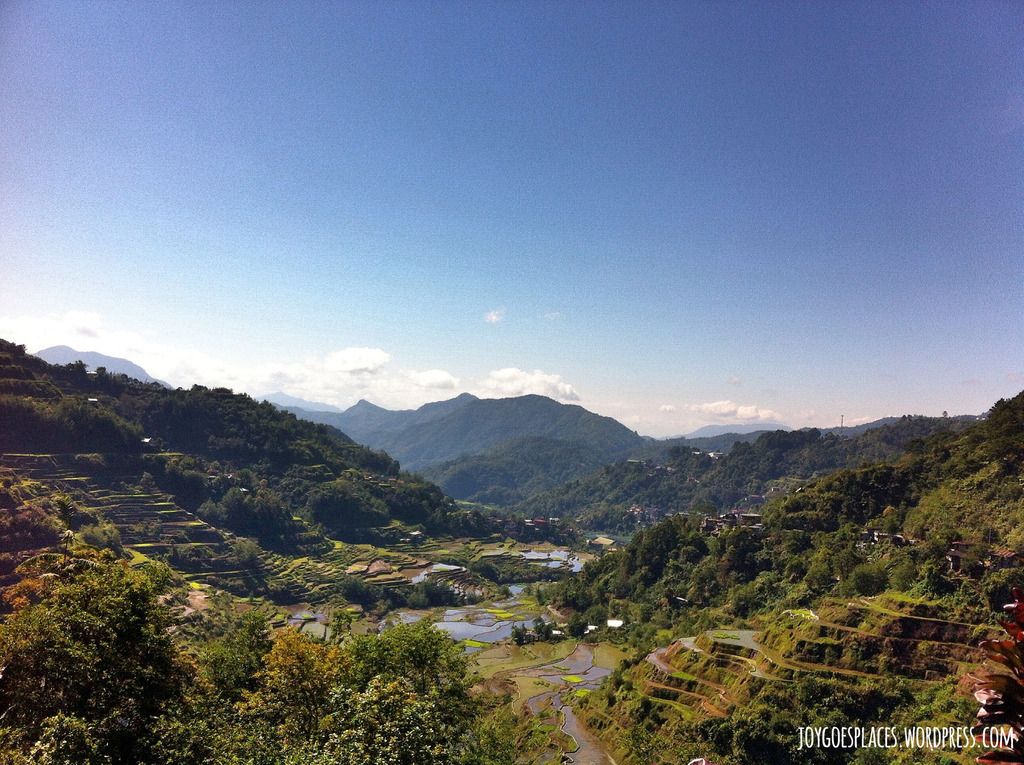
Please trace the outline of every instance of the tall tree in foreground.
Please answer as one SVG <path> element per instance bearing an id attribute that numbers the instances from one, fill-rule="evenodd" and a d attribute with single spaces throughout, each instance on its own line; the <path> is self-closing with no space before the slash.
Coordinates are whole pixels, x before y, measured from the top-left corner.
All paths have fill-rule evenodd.
<path id="1" fill-rule="evenodd" d="M 52 753 L 66 752 L 73 762 L 77 753 L 94 752 L 88 760 L 132 764 L 146 760 L 153 723 L 173 700 L 181 696 L 187 674 L 168 632 L 169 611 L 155 599 L 159 586 L 158 574 L 131 570 L 125 563 L 98 563 L 74 579 L 60 585 L 40 603 L 22 608 L 0 627 L 0 711 L 5 725 L 18 731 L 26 746 L 35 741 Z"/>

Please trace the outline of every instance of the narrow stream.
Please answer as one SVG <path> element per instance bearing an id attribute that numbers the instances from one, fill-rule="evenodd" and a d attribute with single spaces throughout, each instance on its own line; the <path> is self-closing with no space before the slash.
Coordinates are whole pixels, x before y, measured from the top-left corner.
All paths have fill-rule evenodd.
<path id="1" fill-rule="evenodd" d="M 538 667 L 523 674 L 541 678 L 553 684 L 561 685 L 558 689 L 533 697 L 528 701 L 527 706 L 533 714 L 538 714 L 546 701 L 550 700 L 552 707 L 562 718 L 561 730 L 577 742 L 578 748 L 569 755 L 574 765 L 614 765 L 614 761 L 608 754 L 599 739 L 582 724 L 565 698 L 579 688 L 594 690 L 611 671 L 594 665 L 592 647 L 581 642 L 572 654 L 562 660 Z M 562 678 L 569 675 L 580 677 L 583 682 L 571 683 Z"/>

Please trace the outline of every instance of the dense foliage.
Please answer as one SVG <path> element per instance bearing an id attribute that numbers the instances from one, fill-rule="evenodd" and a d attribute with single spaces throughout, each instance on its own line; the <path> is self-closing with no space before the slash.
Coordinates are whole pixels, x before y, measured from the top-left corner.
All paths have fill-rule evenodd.
<path id="1" fill-rule="evenodd" d="M 625 548 L 605 555 L 556 587 L 554 602 L 593 625 L 608 617 L 625 620 L 622 636 L 639 649 L 638 657 L 680 635 L 712 634 L 723 624 L 754 627 L 762 650 L 822 674 L 797 674 L 792 683 L 764 682 L 742 671 L 727 692 L 737 704 L 725 719 L 676 717 L 638 692 L 633 682 L 650 682 L 650 664 L 622 667 L 586 705 L 596 719 L 613 719 L 631 734 L 629 748 L 640 761 L 684 762 L 699 755 L 724 763 L 961 762 L 940 751 L 896 754 L 798 748 L 797 728 L 810 725 L 917 725 L 928 719 L 936 724 L 965 726 L 970 704 L 955 683 L 960 666 L 984 658 L 970 647 L 991 633 L 992 615 L 1024 581 L 1024 569 L 1011 556 L 1022 551 L 1021 519 L 1024 515 L 1024 393 L 994 405 L 987 418 L 960 432 L 941 432 L 911 443 L 907 453 L 892 462 L 835 471 L 767 504 L 760 524 L 712 529 L 694 518 L 678 514 L 636 534 Z M 772 452 L 754 445 L 739 452 L 768 459 Z M 1005 643 L 987 643 L 990 652 L 1005 655 Z M 1007 690 L 1006 682 L 985 674 L 993 688 Z M 712 662 L 709 676 L 725 678 Z M 695 652 L 694 667 L 707 660 Z"/>
<path id="2" fill-rule="evenodd" d="M 799 491 L 772 501 L 764 508 L 763 528 L 737 527 L 712 535 L 701 529 L 700 520 L 679 514 L 637 534 L 623 550 L 605 555 L 562 586 L 560 600 L 579 611 L 617 599 L 655 605 L 677 595 L 698 606 L 727 605 L 743 617 L 758 609 L 806 604 L 827 593 L 874 594 L 890 584 L 937 595 L 955 590 L 957 582 L 941 573 L 949 567 L 945 557 L 952 542 L 973 542 L 991 549 L 1002 543 L 1018 550 L 1024 541 L 1019 520 L 1024 514 L 1024 482 L 1020 481 L 1024 458 L 1024 393 L 994 405 L 988 418 L 960 433 L 942 432 L 916 444 L 894 463 L 838 471 L 806 485 Z M 814 432 L 785 434 L 780 431 L 738 452 L 746 463 L 780 457 L 770 442 L 802 440 L 809 444 L 821 439 Z M 1010 574 L 994 567 L 981 579 L 990 605 L 997 607 L 1009 591 L 999 582 Z M 865 531 L 901 534 L 906 544 L 864 542 Z M 786 459 L 807 454 L 802 448 L 780 453 Z M 737 468 L 723 460 L 723 468 L 730 473 Z"/>
<path id="3" fill-rule="evenodd" d="M 424 470 L 425 475 L 439 485 L 451 496 L 476 502 L 498 505 L 512 505 L 538 493 L 548 490 L 573 478 L 593 471 L 605 464 L 606 458 L 601 451 L 585 444 L 547 438 L 533 437 L 508 442 L 481 454 L 468 456 Z"/>
<path id="4" fill-rule="evenodd" d="M 471 725 L 480 707 L 470 699 L 466 659 L 446 635 L 426 625 L 396 627 L 379 636 L 341 636 L 333 642 L 318 641 L 291 629 L 272 634 L 256 614 L 243 615 L 223 636 L 207 643 L 195 657 L 182 652 L 171 640 L 169 611 L 157 598 L 166 579 L 159 569 L 138 572 L 116 561 L 57 559 L 49 574 L 58 581 L 42 601 L 19 610 L 0 627 L 0 703 L 5 711 L 0 739 L 0 761 L 9 763 L 197 765 L 210 762 L 279 765 L 296 763 L 441 765 L 480 762 Z"/>
<path id="5" fill-rule="evenodd" d="M 53 366 L 25 353 L 25 348 L 0 339 L 0 450 L 16 452 L 96 452 L 118 456 L 120 473 L 147 473 L 156 486 L 172 494 L 179 504 L 236 533 L 259 538 L 265 545 L 288 549 L 314 543 L 310 535 L 320 527 L 335 534 L 360 537 L 368 527 L 385 526 L 393 520 L 436 530 L 457 530 L 464 525 L 479 526 L 479 519 L 459 509 L 436 487 L 420 479 L 399 473 L 398 464 L 385 454 L 361 447 L 332 427 L 301 420 L 268 404 L 224 389 L 193 388 L 172 390 L 155 383 L 145 384 L 101 370 L 89 374 L 83 364 Z M 310 520 L 312 527 L 294 519 L 299 516 Z"/>
<path id="6" fill-rule="evenodd" d="M 590 527 L 628 530 L 637 524 L 627 510 L 635 505 L 658 514 L 695 511 L 701 513 L 713 512 L 748 503 L 759 504 L 774 492 L 784 493 L 806 480 L 835 470 L 896 459 L 916 440 L 942 431 L 957 432 L 968 426 L 969 421 L 951 418 L 903 417 L 897 422 L 872 429 L 850 438 L 817 430 L 763 432 L 754 442 L 736 442 L 728 454 L 719 456 L 684 445 L 671 448 L 667 458 L 659 462 L 634 459 L 609 465 L 592 474 L 573 480 L 521 503 L 515 508 L 528 516 L 581 516 Z"/>

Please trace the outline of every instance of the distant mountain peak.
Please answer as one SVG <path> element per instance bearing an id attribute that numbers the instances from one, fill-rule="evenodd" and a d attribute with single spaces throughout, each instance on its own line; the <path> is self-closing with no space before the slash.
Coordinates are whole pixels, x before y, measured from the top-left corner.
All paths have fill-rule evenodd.
<path id="1" fill-rule="evenodd" d="M 323 411 L 340 412 L 343 410 L 327 403 L 310 401 L 279 391 L 280 392 L 268 393 L 260 398 L 281 408 L 289 407 L 317 411 Z"/>
<path id="2" fill-rule="evenodd" d="M 746 434 L 764 431 L 771 431 L 780 430 L 789 431 L 793 429 L 785 424 L 770 422 L 755 422 L 753 423 L 738 423 L 707 425 L 686 434 L 684 438 L 691 438 L 710 437 L 733 433 L 738 434 Z"/>
<path id="3" fill-rule="evenodd" d="M 388 410 L 362 399 L 340 415 L 323 412 L 296 412 L 299 416 L 336 427 L 360 443 L 386 451 L 411 470 L 439 464 L 470 454 L 480 454 L 507 442 L 536 437 L 585 445 L 594 452 L 612 458 L 625 453 L 642 443 L 643 439 L 614 419 L 596 414 L 574 404 L 564 404 L 548 397 L 537 395 L 482 399 L 470 393 L 463 393 L 451 399 L 428 403 L 414 410 Z"/>
<path id="4" fill-rule="evenodd" d="M 145 383 L 157 383 L 165 387 L 170 387 L 167 383 L 151 376 L 142 367 L 127 359 L 107 355 L 93 351 L 79 351 L 65 345 L 58 345 L 39 350 L 34 355 L 51 364 L 60 365 L 66 365 L 80 361 L 85 364 L 88 371 L 92 372 L 101 367 L 113 374 L 123 374 Z"/>
<path id="5" fill-rule="evenodd" d="M 373 411 L 390 411 L 364 398 L 359 400 L 345 411 L 350 413 L 368 410 Z"/>

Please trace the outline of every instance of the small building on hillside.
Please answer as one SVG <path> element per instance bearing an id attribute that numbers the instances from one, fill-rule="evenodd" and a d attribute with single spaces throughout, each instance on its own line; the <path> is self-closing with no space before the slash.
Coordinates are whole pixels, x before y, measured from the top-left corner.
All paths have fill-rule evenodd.
<path id="1" fill-rule="evenodd" d="M 980 574 L 984 567 L 983 560 L 985 553 L 984 546 L 974 542 L 966 541 L 957 541 L 952 543 L 946 555 L 950 572 L 973 576 Z"/>
<path id="2" fill-rule="evenodd" d="M 1019 567 L 1024 564 L 1024 554 L 1012 550 L 1006 547 L 1000 547 L 993 550 L 987 564 L 990 570 L 1001 570 Z"/>

